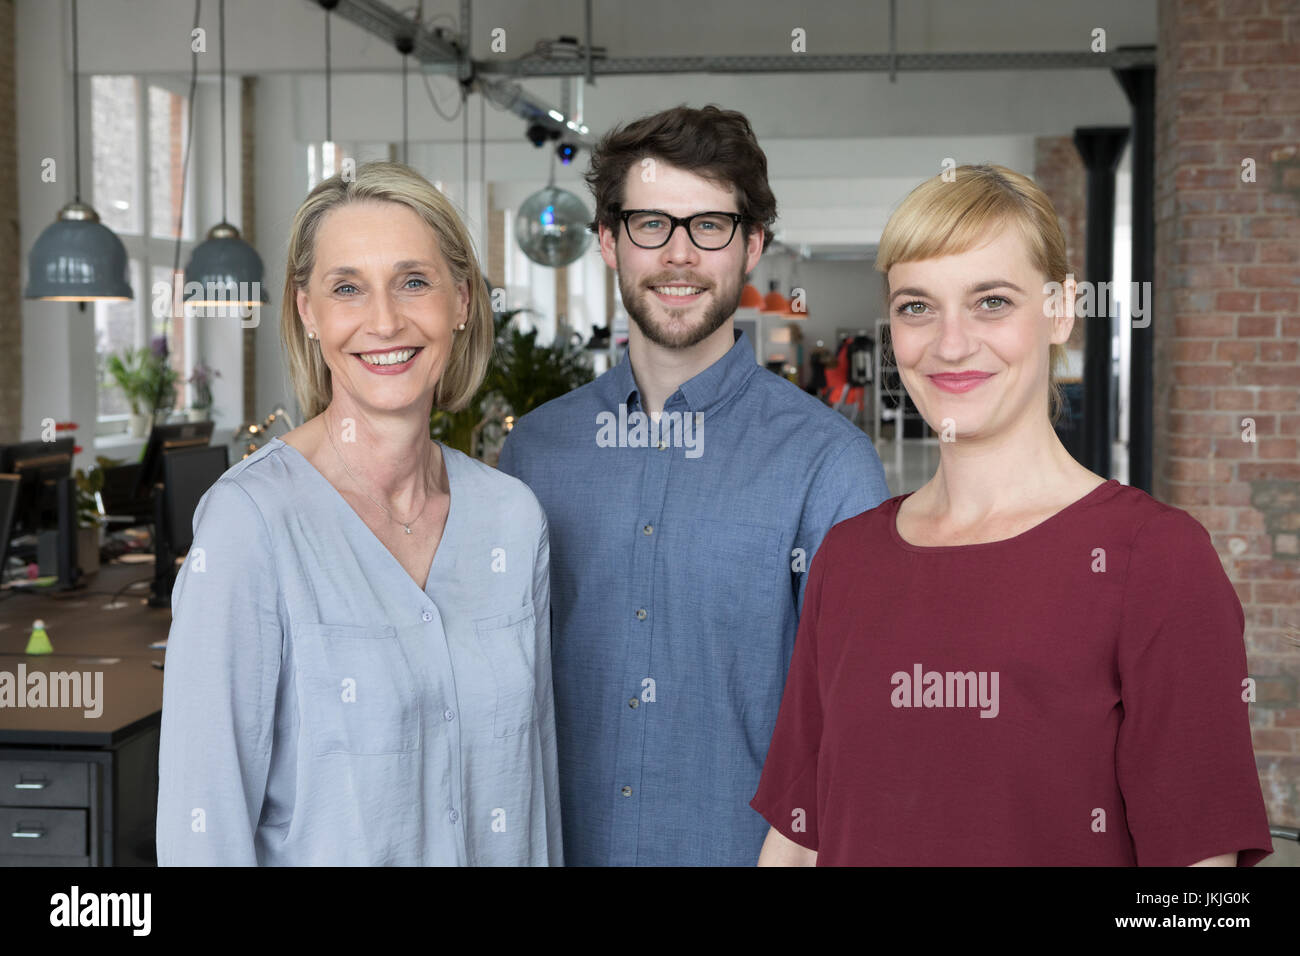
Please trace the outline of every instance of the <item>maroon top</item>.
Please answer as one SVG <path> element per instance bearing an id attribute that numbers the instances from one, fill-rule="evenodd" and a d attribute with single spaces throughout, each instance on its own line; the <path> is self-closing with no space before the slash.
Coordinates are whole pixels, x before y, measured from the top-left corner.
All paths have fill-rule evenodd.
<path id="1" fill-rule="evenodd" d="M 1188 514 L 1112 479 L 1027 532 L 999 542 L 922 548 L 903 541 L 895 526 L 902 495 L 832 527 L 814 558 L 782 705 L 753 807 L 787 838 L 818 853 L 818 865 L 1186 865 L 1235 850 L 1249 867 L 1272 850 L 1250 737 L 1241 605 L 1204 528 Z"/>

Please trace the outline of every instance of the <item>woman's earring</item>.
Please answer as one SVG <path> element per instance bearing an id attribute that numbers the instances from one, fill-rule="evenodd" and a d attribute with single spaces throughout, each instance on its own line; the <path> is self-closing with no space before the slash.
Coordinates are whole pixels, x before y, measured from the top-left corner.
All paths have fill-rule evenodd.
<path id="1" fill-rule="evenodd" d="M 315 339 L 316 335 L 314 331 L 309 331 L 308 334 L 308 338 L 311 339 Z"/>
<path id="2" fill-rule="evenodd" d="M 462 322 L 462 323 L 455 327 L 457 331 L 464 331 L 466 327 L 466 323 Z"/>

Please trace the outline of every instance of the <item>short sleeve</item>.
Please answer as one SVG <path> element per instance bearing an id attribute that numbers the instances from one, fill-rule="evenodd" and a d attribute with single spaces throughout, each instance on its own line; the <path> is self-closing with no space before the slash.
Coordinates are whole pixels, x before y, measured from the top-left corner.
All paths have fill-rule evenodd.
<path id="1" fill-rule="evenodd" d="M 829 530 L 836 524 L 876 507 L 890 495 L 882 465 L 868 437 L 860 432 L 833 454 L 816 475 L 810 489 L 801 519 L 795 546 L 803 550 L 809 567 Z M 799 574 L 796 582 L 795 601 L 797 610 L 801 610 L 809 575 Z"/>
<path id="2" fill-rule="evenodd" d="M 1237 850 L 1240 866 L 1252 866 L 1271 852 L 1271 840 L 1253 750 L 1244 683 L 1248 675 L 1243 637 L 1244 619 L 1241 605 L 1205 529 L 1184 511 L 1171 510 L 1146 521 L 1137 532 L 1127 571 L 1118 655 L 1123 715 L 1117 742 L 1117 775 L 1138 866 L 1183 866 Z"/>
<path id="3" fill-rule="evenodd" d="M 193 544 L 173 588 L 173 617 L 165 660 L 156 833 L 159 865 L 256 865 L 254 835 L 260 818 L 270 761 L 275 702 L 282 648 L 279 597 L 271 537 L 259 509 L 247 492 L 232 480 L 222 478 L 205 493 L 195 512 Z"/>
<path id="4" fill-rule="evenodd" d="M 828 559 L 824 550 L 814 558 L 809 574 L 806 596 L 781 704 L 757 792 L 749 804 L 784 836 L 808 850 L 818 850 L 818 760 L 822 729 L 822 708 L 819 688 L 817 627 L 823 578 Z"/>

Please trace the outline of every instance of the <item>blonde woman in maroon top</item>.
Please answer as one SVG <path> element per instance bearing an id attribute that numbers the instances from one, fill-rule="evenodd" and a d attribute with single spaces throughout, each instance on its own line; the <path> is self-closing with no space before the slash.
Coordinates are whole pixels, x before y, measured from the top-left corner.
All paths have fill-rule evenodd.
<path id="1" fill-rule="evenodd" d="M 929 180 L 910 193 L 884 229 L 876 265 L 887 277 L 891 341 L 902 381 L 919 411 L 941 437 L 939 470 L 921 489 L 833 526 L 813 562 L 783 702 L 753 806 L 771 824 L 759 865 L 1252 865 L 1272 851 L 1249 730 L 1242 608 L 1204 528 L 1187 513 L 1085 469 L 1062 446 L 1051 423 L 1061 400 L 1052 374 L 1073 326 L 1074 284 L 1066 273 L 1063 236 L 1048 198 L 1026 177 L 999 166 L 961 166 L 954 181 Z"/>

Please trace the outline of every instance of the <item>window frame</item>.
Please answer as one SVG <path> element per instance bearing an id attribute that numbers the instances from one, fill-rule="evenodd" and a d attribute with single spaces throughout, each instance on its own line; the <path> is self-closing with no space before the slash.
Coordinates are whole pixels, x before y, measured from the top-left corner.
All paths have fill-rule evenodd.
<path id="1" fill-rule="evenodd" d="M 140 279 L 133 301 L 134 348 L 148 347 L 152 337 L 153 270 L 159 266 L 171 271 L 176 242 L 175 236 L 153 237 L 153 200 L 151 180 L 150 86 L 181 97 L 189 110 L 188 79 L 169 74 L 87 74 L 80 78 L 82 96 L 91 106 L 87 139 L 90 143 L 90 193 L 94 194 L 94 166 L 93 77 L 99 75 L 130 76 L 134 83 L 137 161 L 135 169 L 137 191 L 140 198 L 140 233 L 114 231 L 125 248 L 128 260 L 137 262 Z M 199 161 L 202 130 L 197 118 L 186 115 L 186 130 L 194 123 L 194 141 L 191 145 L 185 191 L 184 221 L 194 233 L 191 238 L 181 240 L 181 269 L 187 263 L 200 239 L 198 233 L 199 214 L 198 199 L 202 178 Z M 128 428 L 128 414 L 100 415 L 100 384 L 95 384 L 96 420 L 95 437 L 124 434 Z M 192 368 L 201 359 L 194 334 L 186 334 L 182 369 Z M 179 388 L 185 407 L 191 402 L 190 386 L 182 384 Z M 176 320 L 174 316 L 169 328 L 169 346 L 175 342 Z M 96 329 L 101 316 L 99 303 L 94 303 Z M 195 110 L 200 107 L 201 89 L 196 92 Z M 197 325 L 187 322 L 186 333 L 193 333 Z M 96 344 L 96 367 L 99 361 L 99 350 Z"/>

